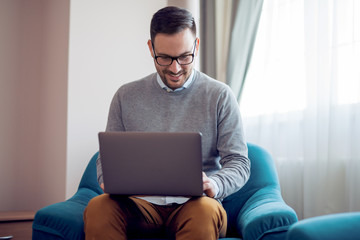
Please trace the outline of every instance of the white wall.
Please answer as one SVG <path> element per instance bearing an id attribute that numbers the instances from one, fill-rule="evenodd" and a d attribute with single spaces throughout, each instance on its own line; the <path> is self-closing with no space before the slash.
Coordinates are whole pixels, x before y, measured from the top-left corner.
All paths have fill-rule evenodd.
<path id="1" fill-rule="evenodd" d="M 89 160 L 98 149 L 97 132 L 105 130 L 110 102 L 115 92 L 122 84 L 136 80 L 155 71 L 154 65 L 146 44 L 149 38 L 150 22 L 153 14 L 168 3 L 164 0 L 138 0 L 130 1 L 108 0 L 104 1 L 94 0 L 71 0 L 70 22 L 68 95 L 67 148 L 66 196 L 70 197 L 76 190 L 83 172 Z"/>

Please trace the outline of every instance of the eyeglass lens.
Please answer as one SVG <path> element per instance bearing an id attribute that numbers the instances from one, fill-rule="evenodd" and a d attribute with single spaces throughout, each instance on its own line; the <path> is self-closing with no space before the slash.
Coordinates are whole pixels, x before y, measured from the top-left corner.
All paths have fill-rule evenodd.
<path id="1" fill-rule="evenodd" d="M 157 55 L 156 60 L 159 65 L 171 65 L 173 61 L 174 60 L 175 60 L 181 65 L 186 65 L 192 63 L 193 59 L 193 55 L 191 53 L 190 55 L 186 55 L 175 58 L 169 57 L 158 56 Z"/>

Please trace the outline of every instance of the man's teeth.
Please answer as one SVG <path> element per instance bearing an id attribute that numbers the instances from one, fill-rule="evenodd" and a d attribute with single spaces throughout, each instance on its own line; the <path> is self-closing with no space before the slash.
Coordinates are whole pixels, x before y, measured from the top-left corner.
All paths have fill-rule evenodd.
<path id="1" fill-rule="evenodd" d="M 181 75 L 181 73 L 177 73 L 179 74 L 169 74 L 176 77 L 177 77 Z"/>

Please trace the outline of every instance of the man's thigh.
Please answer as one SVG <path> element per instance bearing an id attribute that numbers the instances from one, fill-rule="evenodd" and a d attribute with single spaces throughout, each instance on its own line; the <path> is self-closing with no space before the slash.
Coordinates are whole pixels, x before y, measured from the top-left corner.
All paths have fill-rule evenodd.
<path id="1" fill-rule="evenodd" d="M 89 202 L 84 214 L 85 228 L 88 232 L 95 231 L 106 231 L 110 233 L 114 236 L 121 235 L 121 236 L 126 235 L 133 238 L 144 236 L 156 236 L 161 235 L 164 231 L 163 220 L 152 204 L 144 200 L 139 199 L 132 197 L 103 194 L 96 197 Z"/>

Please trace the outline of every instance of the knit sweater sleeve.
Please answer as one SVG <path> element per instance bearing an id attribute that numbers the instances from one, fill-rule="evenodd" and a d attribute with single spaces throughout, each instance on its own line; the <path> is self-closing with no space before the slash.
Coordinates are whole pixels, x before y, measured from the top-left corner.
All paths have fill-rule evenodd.
<path id="1" fill-rule="evenodd" d="M 111 103 L 109 112 L 107 125 L 106 130 L 107 131 L 124 131 L 123 123 L 122 122 L 120 94 L 121 88 L 120 88 L 114 96 Z M 99 153 L 96 163 L 97 175 L 97 177 L 99 184 L 103 184 L 103 175 L 101 161 L 101 157 Z"/>
<path id="2" fill-rule="evenodd" d="M 248 158 L 248 152 L 246 143 L 244 139 L 244 134 L 242 122 L 238 104 L 230 88 L 226 87 L 219 98 L 217 109 L 218 118 L 217 125 L 217 148 L 220 158 L 221 169 L 210 177 L 218 184 L 219 191 L 216 197 L 221 200 L 238 190 L 245 185 L 250 175 L 250 161 Z"/>

